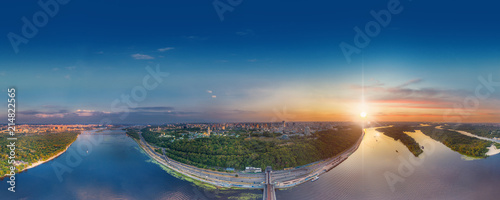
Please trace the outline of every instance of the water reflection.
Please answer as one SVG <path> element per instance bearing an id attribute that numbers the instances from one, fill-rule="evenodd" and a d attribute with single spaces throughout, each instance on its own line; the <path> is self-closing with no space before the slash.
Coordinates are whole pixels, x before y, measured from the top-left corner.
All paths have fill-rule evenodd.
<path id="1" fill-rule="evenodd" d="M 368 128 L 364 139 L 359 149 L 343 163 L 314 182 L 309 182 L 294 188 L 277 192 L 278 199 L 493 199 L 500 195 L 500 191 L 495 188 L 500 184 L 500 171 L 498 167 L 500 163 L 500 156 L 495 156 L 482 160 L 470 161 L 463 161 L 460 154 L 451 150 L 444 145 L 430 138 L 419 131 L 409 133 L 420 145 L 424 146 L 424 153 L 417 158 L 401 143 L 378 132 L 373 128 Z M 392 174 L 398 177 L 392 182 L 395 190 L 391 190 L 391 182 L 387 178 L 387 174 Z"/>
<path id="2" fill-rule="evenodd" d="M 227 191 L 207 190 L 196 186 L 189 182 L 171 176 L 158 165 L 153 163 L 149 157 L 141 151 L 135 142 L 120 131 L 107 131 L 96 133 L 98 135 L 83 134 L 71 145 L 67 152 L 55 159 L 16 176 L 17 185 L 15 194 L 7 191 L 6 178 L 0 184 L 0 199 L 48 199 L 52 200 L 57 199 L 69 200 L 74 199 L 179 199 L 227 199 L 232 197 L 249 196 L 261 196 L 261 190 L 231 190 Z M 71 167 L 71 171 L 62 174 L 63 181 L 59 181 L 52 165 L 58 163 L 66 164 L 70 151 L 77 152 L 79 147 L 83 153 L 82 161 Z M 87 144 L 97 140 L 102 136 L 102 141 L 97 145 L 93 145 L 89 148 Z"/>

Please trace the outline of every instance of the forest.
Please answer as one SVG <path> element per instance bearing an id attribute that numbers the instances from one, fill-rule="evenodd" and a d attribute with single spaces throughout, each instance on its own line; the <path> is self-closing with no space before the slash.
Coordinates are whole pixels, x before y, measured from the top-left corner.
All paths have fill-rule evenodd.
<path id="1" fill-rule="evenodd" d="M 444 126 L 445 129 L 451 129 L 464 131 L 475 135 L 484 137 L 489 138 L 500 138 L 500 127 L 498 126 L 489 125 L 477 124 L 460 124 L 462 125 L 454 126 Z"/>
<path id="2" fill-rule="evenodd" d="M 125 129 L 126 133 L 126 135 L 127 135 L 134 139 L 139 140 L 140 140 L 139 134 L 138 134 L 137 130 L 133 129 Z"/>
<path id="3" fill-rule="evenodd" d="M 68 145 L 75 141 L 79 133 L 75 132 L 63 132 L 61 133 L 48 133 L 41 135 L 20 135 L 17 137 L 16 146 L 15 153 L 16 151 L 16 161 L 23 161 L 26 163 L 17 167 L 18 171 L 22 171 L 26 167 L 36 162 L 41 160 L 45 160 L 65 150 Z M 10 151 L 7 146 L 9 141 L 7 139 L 7 134 L 0 134 L 0 173 L 2 176 L 7 173 L 8 168 L 12 165 L 8 163 L 8 155 Z"/>
<path id="4" fill-rule="evenodd" d="M 428 126 L 426 127 L 418 127 L 417 129 L 422 131 L 426 135 L 442 143 L 451 149 L 460 153 L 467 156 L 485 158 L 483 157 L 487 157 L 486 154 L 488 151 L 487 147 L 491 146 L 492 142 L 472 137 L 467 136 L 457 132 L 444 129 L 437 129 L 433 126 Z"/>
<path id="5" fill-rule="evenodd" d="M 290 137 L 290 139 L 282 140 L 277 138 L 269 139 L 264 139 L 244 137 L 226 136 L 212 136 L 204 138 L 177 140 L 173 142 L 169 139 L 158 137 L 160 133 L 148 131 L 147 129 L 142 129 L 142 134 L 146 141 L 157 146 L 166 148 L 166 153 L 168 157 L 175 160 L 202 168 L 215 169 L 219 170 L 229 167 L 237 169 L 243 169 L 248 166 L 264 168 L 270 166 L 277 170 L 290 167 L 295 167 L 305 165 L 313 162 L 332 157 L 351 147 L 359 138 L 362 132 L 361 127 L 342 128 L 338 130 L 329 130 L 319 131 L 310 136 L 304 137 Z"/>

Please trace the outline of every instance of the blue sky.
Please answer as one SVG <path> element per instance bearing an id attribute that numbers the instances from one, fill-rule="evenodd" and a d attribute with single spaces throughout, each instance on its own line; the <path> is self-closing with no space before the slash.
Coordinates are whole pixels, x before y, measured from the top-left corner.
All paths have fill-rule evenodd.
<path id="1" fill-rule="evenodd" d="M 431 120 L 440 121 L 445 110 L 453 107 L 453 102 L 462 102 L 466 96 L 472 94 L 479 83 L 477 77 L 493 74 L 494 80 L 500 80 L 500 34 L 498 4 L 494 1 L 469 2 L 417 0 L 400 2 L 402 9 L 401 13 L 392 15 L 391 20 L 360 54 L 353 54 L 351 63 L 347 62 L 339 46 L 342 41 L 353 45 L 354 27 L 364 27 L 366 23 L 374 20 L 369 11 L 387 9 L 389 1 L 352 1 L 340 3 L 329 1 L 243 1 L 220 19 L 211 1 L 73 1 L 60 6 L 57 14 L 48 21 L 28 43 L 19 45 L 19 52 L 15 53 L 7 36 L 11 32 L 21 35 L 22 17 L 32 18 L 42 8 L 34 1 L 9 1 L 1 10 L 1 35 L 5 36 L 0 41 L 0 83 L 4 89 L 10 86 L 18 87 L 20 122 L 43 123 L 94 123 L 105 117 L 113 118 L 115 123 L 213 122 L 236 121 L 268 121 L 285 111 L 291 113 L 288 120 L 304 121 L 319 120 L 325 121 L 334 120 L 350 121 L 359 106 L 360 92 L 352 88 L 362 84 L 362 71 L 365 85 L 374 84 L 384 88 L 385 93 L 366 90 L 365 101 L 418 99 L 422 101 L 396 109 L 373 103 L 368 109 L 381 120 L 390 120 L 405 114 L 407 120 L 418 120 L 417 115 L 437 116 Z M 150 109 L 135 110 L 125 119 L 118 119 L 110 107 L 111 102 L 140 84 L 147 72 L 144 67 L 157 65 L 170 74 L 156 89 L 149 92 L 147 98 L 138 105 Z M 499 94 L 494 93 L 491 98 L 481 101 L 481 105 L 467 121 L 489 121 L 485 115 L 498 119 Z M 412 80 L 418 80 L 404 87 L 417 91 L 418 96 L 398 96 L 389 90 Z M 431 101 L 447 103 L 439 104 L 439 109 L 407 110 L 409 106 L 418 107 Z M 426 94 L 429 88 L 440 92 L 441 96 Z"/>

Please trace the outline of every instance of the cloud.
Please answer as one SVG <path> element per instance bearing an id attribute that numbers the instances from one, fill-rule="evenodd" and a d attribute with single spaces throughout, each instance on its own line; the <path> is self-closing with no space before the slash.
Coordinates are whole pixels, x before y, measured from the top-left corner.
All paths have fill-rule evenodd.
<path id="1" fill-rule="evenodd" d="M 60 68 L 54 68 L 51 70 L 56 71 L 60 70 L 58 69 Z"/>
<path id="2" fill-rule="evenodd" d="M 419 83 L 423 81 L 423 79 L 419 78 L 417 79 L 413 79 L 406 82 L 399 86 L 398 87 L 398 88 L 402 88 L 410 85 Z"/>
<path id="3" fill-rule="evenodd" d="M 39 118 L 61 118 L 73 116 L 83 117 L 87 117 L 106 114 L 110 114 L 110 112 L 105 112 L 90 110 L 79 109 L 73 112 L 71 112 L 65 109 L 61 109 L 57 111 L 43 111 L 33 110 L 19 111 L 19 114 L 23 115 L 32 116 Z M 50 109 L 56 108 L 59 106 L 48 105 L 46 106 L 42 106 L 43 108 Z"/>
<path id="4" fill-rule="evenodd" d="M 211 93 L 210 94 L 214 92 L 211 90 L 207 90 L 207 93 Z"/>
<path id="5" fill-rule="evenodd" d="M 38 118 L 63 118 L 64 116 L 64 114 L 35 114 L 34 116 Z"/>
<path id="6" fill-rule="evenodd" d="M 67 75 L 63 77 L 66 79 L 71 80 L 71 79 L 70 75 Z"/>
<path id="7" fill-rule="evenodd" d="M 208 39 L 208 37 L 194 36 L 182 36 L 185 38 L 191 40 L 204 40 Z"/>
<path id="8" fill-rule="evenodd" d="M 216 98 L 216 95 L 213 95 L 210 97 L 215 98 Z"/>
<path id="9" fill-rule="evenodd" d="M 440 109 L 453 108 L 454 103 L 461 101 L 470 93 L 464 90 L 432 88 L 405 88 L 411 85 L 417 84 L 423 81 L 422 79 L 412 79 L 394 87 L 384 86 L 384 83 L 377 82 L 373 85 L 364 86 L 356 85 L 352 86 L 351 88 L 359 90 L 364 89 L 366 101 L 380 106 L 396 108 L 417 109 Z"/>
<path id="10" fill-rule="evenodd" d="M 172 50 L 176 48 L 172 47 L 166 47 L 164 48 L 159 48 L 158 51 L 162 52 Z"/>
<path id="11" fill-rule="evenodd" d="M 246 61 L 250 62 L 257 62 L 259 60 L 255 59 L 250 59 Z"/>
<path id="12" fill-rule="evenodd" d="M 29 115 L 34 116 L 38 118 L 63 118 L 67 113 L 68 115 L 68 111 L 64 109 L 62 109 L 58 111 L 51 111 L 45 112 L 33 110 L 19 111 L 18 113 L 22 115 Z"/>
<path id="13" fill-rule="evenodd" d="M 154 111 L 161 112 L 168 111 L 166 112 L 174 110 L 174 107 L 164 106 L 155 106 L 153 107 L 143 107 L 131 108 L 131 110 L 136 111 L 144 111 L 142 112 L 147 111 L 149 112 Z"/>
<path id="14" fill-rule="evenodd" d="M 82 117 L 87 117 L 92 116 L 97 112 L 93 110 L 79 110 L 81 109 L 78 110 L 75 112 L 74 113 L 79 116 Z"/>
<path id="15" fill-rule="evenodd" d="M 237 35 L 242 36 L 251 36 L 255 35 L 254 31 L 250 29 L 245 29 L 247 30 L 241 31 L 236 32 Z"/>
<path id="16" fill-rule="evenodd" d="M 71 67 L 66 67 L 67 70 L 75 70 L 76 68 L 76 66 L 69 66 Z"/>
<path id="17" fill-rule="evenodd" d="M 385 84 L 380 81 L 376 79 L 370 78 L 372 79 L 368 80 L 372 82 L 372 86 L 384 86 Z"/>
<path id="18" fill-rule="evenodd" d="M 138 60 L 150 60 L 155 58 L 153 57 L 148 55 L 142 54 L 132 54 L 131 57 Z"/>
<path id="19" fill-rule="evenodd" d="M 234 109 L 232 110 L 227 111 L 230 113 L 239 114 L 254 114 L 258 112 L 253 111 L 242 110 L 238 109 Z"/>
<path id="20" fill-rule="evenodd" d="M 57 108 L 61 108 L 61 106 L 57 105 L 43 105 L 40 107 L 52 109 Z"/>

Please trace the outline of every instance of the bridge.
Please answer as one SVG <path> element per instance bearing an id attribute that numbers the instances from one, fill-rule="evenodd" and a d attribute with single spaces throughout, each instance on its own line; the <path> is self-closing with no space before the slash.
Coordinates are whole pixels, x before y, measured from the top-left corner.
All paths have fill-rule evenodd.
<path id="1" fill-rule="evenodd" d="M 271 178 L 272 168 L 269 166 L 268 166 L 265 171 L 265 183 L 263 195 L 263 200 L 276 200 L 276 196 L 274 184 L 273 186 L 272 182 L 272 176 Z"/>

